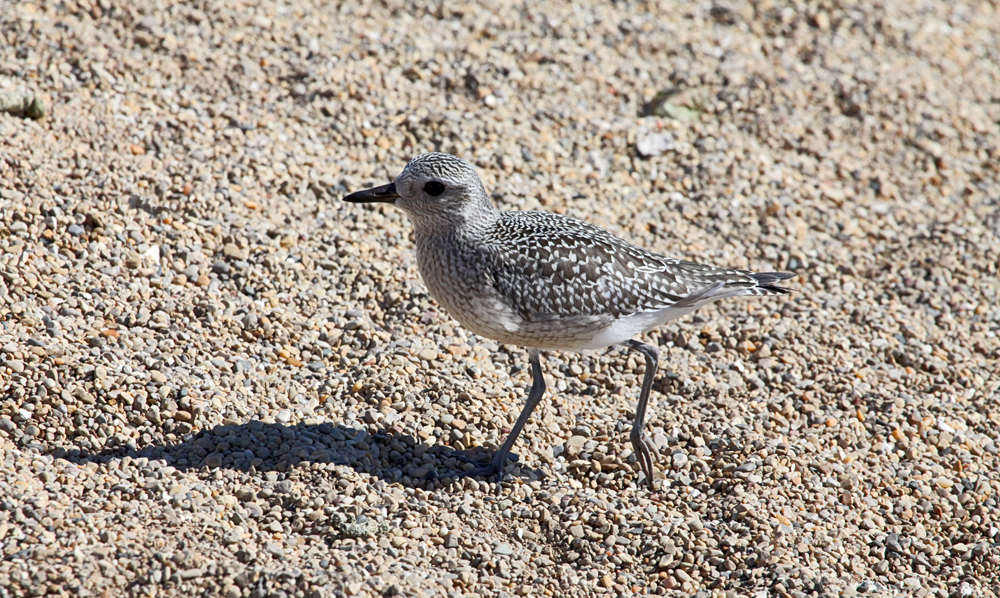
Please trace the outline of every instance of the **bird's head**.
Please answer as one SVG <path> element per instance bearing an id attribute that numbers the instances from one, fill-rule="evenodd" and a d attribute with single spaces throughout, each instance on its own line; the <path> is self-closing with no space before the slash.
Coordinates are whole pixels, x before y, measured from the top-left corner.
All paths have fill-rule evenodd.
<path id="1" fill-rule="evenodd" d="M 391 184 L 356 192 L 345 197 L 345 201 L 357 203 L 378 202 L 393 203 L 407 212 L 416 227 L 430 229 L 460 226 L 481 216 L 484 210 L 488 213 L 494 209 L 476 172 L 469 163 L 453 155 L 431 151 L 414 157 Z"/>

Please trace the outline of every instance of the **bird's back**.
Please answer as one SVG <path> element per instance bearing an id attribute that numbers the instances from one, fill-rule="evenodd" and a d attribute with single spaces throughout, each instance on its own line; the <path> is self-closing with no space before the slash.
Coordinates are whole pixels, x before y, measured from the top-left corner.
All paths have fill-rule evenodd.
<path id="1" fill-rule="evenodd" d="M 608 315 L 618 318 L 641 312 L 655 311 L 677 304 L 692 294 L 721 283 L 726 292 L 739 294 L 759 287 L 760 282 L 752 272 L 705 265 L 668 257 L 647 251 L 591 224 L 558 214 L 533 211 L 503 212 L 484 243 L 494 255 L 494 286 L 527 320 L 537 316 Z"/>

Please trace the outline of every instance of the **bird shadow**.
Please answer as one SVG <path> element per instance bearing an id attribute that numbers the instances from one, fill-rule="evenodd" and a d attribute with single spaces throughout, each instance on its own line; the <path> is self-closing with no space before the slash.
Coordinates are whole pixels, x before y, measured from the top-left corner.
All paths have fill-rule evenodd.
<path id="1" fill-rule="evenodd" d="M 58 450 L 54 456 L 79 464 L 92 462 L 106 463 L 126 458 L 160 460 L 180 471 L 234 470 L 246 473 L 267 472 L 287 473 L 297 469 L 334 470 L 341 465 L 387 482 L 427 490 L 438 489 L 456 481 L 468 464 L 480 465 L 489 461 L 493 451 L 482 447 L 461 450 L 442 444 L 430 444 L 398 430 L 380 428 L 373 433 L 364 428 L 329 422 L 284 424 L 252 420 L 245 423 L 220 425 L 195 432 L 176 442 L 154 443 L 134 448 L 122 445 L 93 452 L 76 447 Z M 512 453 L 511 458 L 515 463 L 514 471 L 507 470 L 507 479 L 518 478 L 538 479 L 544 477 L 543 472 L 517 464 L 517 456 Z"/>

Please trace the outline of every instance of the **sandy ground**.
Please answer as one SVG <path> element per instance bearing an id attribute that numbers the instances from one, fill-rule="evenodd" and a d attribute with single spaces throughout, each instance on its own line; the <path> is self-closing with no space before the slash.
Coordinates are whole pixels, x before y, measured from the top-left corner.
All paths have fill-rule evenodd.
<path id="1" fill-rule="evenodd" d="M 586 596 L 595 595 L 800 596 L 839 595 L 992 596 L 997 592 L 1000 392 L 1000 9 L 988 2 L 442 3 L 164 2 L 0 0 L 0 91 L 45 99 L 44 119 L 0 113 L 0 596 Z M 419 280 L 409 223 L 397 209 L 343 204 L 344 193 L 390 180 L 414 154 L 449 151 L 473 162 L 500 208 L 549 210 L 580 217 L 666 255 L 741 268 L 795 270 L 792 296 L 720 303 L 645 336 L 664 351 L 648 424 L 658 448 L 659 491 L 642 488 L 627 436 L 644 364 L 622 351 L 544 356 L 550 392 L 518 443 L 502 490 L 485 480 L 448 481 L 465 457 L 486 458 L 509 430 L 530 382 L 525 352 L 469 334 L 439 308 Z"/>

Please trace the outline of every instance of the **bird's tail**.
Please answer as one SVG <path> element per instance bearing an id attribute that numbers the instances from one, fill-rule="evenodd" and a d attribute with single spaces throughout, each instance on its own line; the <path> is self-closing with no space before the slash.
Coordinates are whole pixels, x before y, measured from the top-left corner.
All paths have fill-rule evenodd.
<path id="1" fill-rule="evenodd" d="M 797 274 L 786 272 L 770 272 L 766 273 L 754 273 L 750 275 L 759 283 L 753 290 L 758 292 L 756 294 L 764 295 L 777 294 L 788 294 L 792 290 L 775 284 L 781 281 L 794 278 Z"/>
<path id="2" fill-rule="evenodd" d="M 793 273 L 776 272 L 766 273 L 755 273 L 744 271 L 738 271 L 742 275 L 741 280 L 720 281 L 695 291 L 673 304 L 671 308 L 684 309 L 688 308 L 695 309 L 718 299 L 743 296 L 757 296 L 787 294 L 792 290 L 774 284 L 797 276 Z M 757 286 L 749 286 L 753 282 L 745 277 L 750 277 Z"/>

